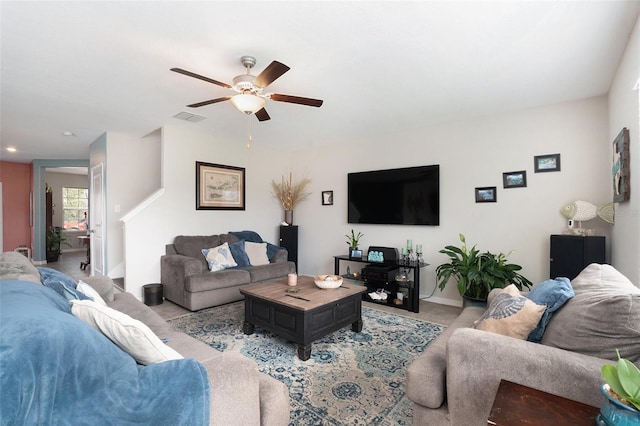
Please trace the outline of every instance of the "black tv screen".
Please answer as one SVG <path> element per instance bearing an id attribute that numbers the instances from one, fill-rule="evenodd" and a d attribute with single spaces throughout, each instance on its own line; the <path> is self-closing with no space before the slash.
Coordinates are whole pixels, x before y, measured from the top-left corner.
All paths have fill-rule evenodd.
<path id="1" fill-rule="evenodd" d="M 425 166 L 352 173 L 348 173 L 348 223 L 375 224 L 394 224 L 439 226 L 439 165 Z"/>

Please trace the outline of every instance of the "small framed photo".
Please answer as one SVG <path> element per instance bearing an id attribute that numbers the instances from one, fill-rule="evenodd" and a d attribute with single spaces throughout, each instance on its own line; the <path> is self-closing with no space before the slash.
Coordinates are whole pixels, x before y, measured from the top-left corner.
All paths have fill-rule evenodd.
<path id="1" fill-rule="evenodd" d="M 534 156 L 534 173 L 549 172 L 561 171 L 560 154 L 550 154 L 544 155 Z"/>
<path id="2" fill-rule="evenodd" d="M 196 210 L 245 210 L 245 168 L 200 162 L 196 161 Z"/>
<path id="3" fill-rule="evenodd" d="M 509 172 L 503 173 L 503 188 L 512 188 L 525 187 L 527 186 L 526 171 L 519 171 Z"/>
<path id="4" fill-rule="evenodd" d="M 333 205 L 333 191 L 322 191 L 322 205 Z"/>
<path id="5" fill-rule="evenodd" d="M 476 203 L 480 203 L 497 202 L 497 191 L 496 187 L 475 187 L 475 199 Z"/>
<path id="6" fill-rule="evenodd" d="M 362 259 L 363 253 L 364 252 L 360 249 L 349 248 L 349 258 L 352 259 Z"/>

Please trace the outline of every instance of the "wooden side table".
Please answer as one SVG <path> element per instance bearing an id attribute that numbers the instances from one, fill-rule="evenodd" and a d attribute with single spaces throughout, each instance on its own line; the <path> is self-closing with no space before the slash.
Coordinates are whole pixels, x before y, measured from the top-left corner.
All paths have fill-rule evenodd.
<path id="1" fill-rule="evenodd" d="M 501 380 L 487 423 L 492 426 L 514 426 L 518 425 L 555 426 L 559 425 L 568 426 L 596 426 L 596 418 L 601 409 L 595 407 L 554 395 L 505 380 Z"/>

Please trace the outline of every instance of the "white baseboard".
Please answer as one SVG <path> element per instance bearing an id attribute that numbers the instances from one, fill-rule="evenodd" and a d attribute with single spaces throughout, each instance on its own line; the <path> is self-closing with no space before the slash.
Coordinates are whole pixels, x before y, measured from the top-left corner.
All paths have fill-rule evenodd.
<path id="1" fill-rule="evenodd" d="M 460 307 L 462 307 L 462 302 L 461 300 L 459 301 L 448 299 L 437 297 L 429 297 L 421 296 L 420 298 L 425 301 L 435 303 L 451 306 Z"/>

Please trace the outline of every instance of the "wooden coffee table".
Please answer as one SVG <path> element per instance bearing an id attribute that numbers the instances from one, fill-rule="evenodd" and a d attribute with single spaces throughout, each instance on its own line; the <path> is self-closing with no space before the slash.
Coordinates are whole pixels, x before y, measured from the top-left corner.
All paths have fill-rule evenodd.
<path id="1" fill-rule="evenodd" d="M 286 291 L 293 288 L 288 286 L 286 279 L 267 283 L 259 283 L 244 287 L 239 291 L 244 295 L 245 315 L 243 330 L 244 334 L 253 334 L 255 326 L 269 330 L 297 344 L 297 352 L 299 359 L 306 361 L 311 357 L 311 343 L 350 324 L 353 331 L 360 332 L 363 326 L 361 312 L 362 292 L 366 292 L 366 287 L 350 284 L 334 289 L 321 289 L 316 286 L 312 277 L 299 276 L 295 294 Z"/>
<path id="2" fill-rule="evenodd" d="M 596 426 L 596 417 L 600 410 L 595 407 L 511 382 L 505 380 L 501 380 L 490 414 L 487 424 L 493 426 L 508 426 L 525 425 L 548 426 L 564 425 L 581 426 Z"/>

